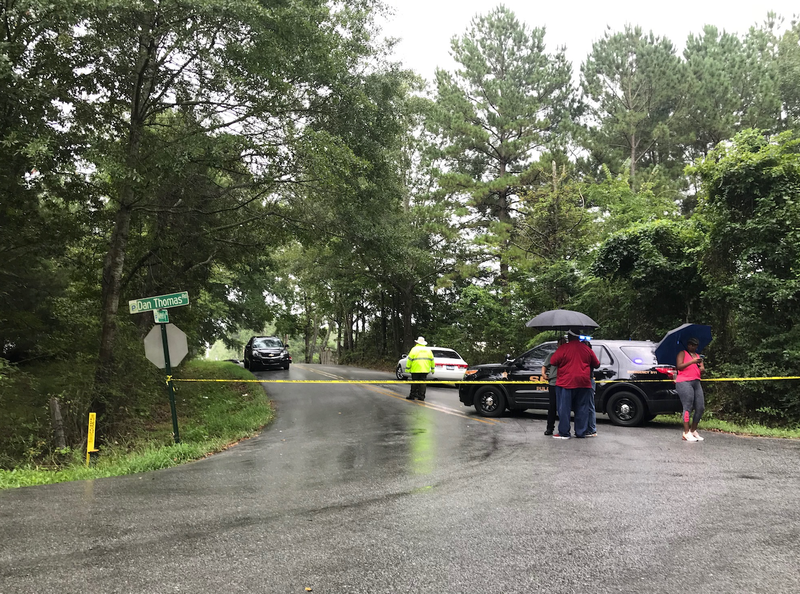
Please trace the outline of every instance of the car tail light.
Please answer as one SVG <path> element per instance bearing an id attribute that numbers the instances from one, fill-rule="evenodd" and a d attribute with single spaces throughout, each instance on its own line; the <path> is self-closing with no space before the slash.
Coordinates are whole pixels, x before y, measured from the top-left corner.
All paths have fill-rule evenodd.
<path id="1" fill-rule="evenodd" d="M 656 367 L 656 371 L 666 375 L 670 378 L 668 379 L 674 379 L 675 370 L 673 368 L 669 367 Z"/>

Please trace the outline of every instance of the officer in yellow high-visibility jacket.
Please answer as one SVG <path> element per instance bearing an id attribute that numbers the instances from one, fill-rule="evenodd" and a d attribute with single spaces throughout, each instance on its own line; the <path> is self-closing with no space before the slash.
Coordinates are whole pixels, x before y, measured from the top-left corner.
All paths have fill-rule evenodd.
<path id="1" fill-rule="evenodd" d="M 420 336 L 416 341 L 415 345 L 407 355 L 406 372 L 410 373 L 412 381 L 421 381 L 425 380 L 428 374 L 433 374 L 435 369 L 433 353 L 428 347 L 424 337 Z M 415 398 L 424 402 L 426 393 L 426 385 L 423 383 L 418 384 L 414 383 L 411 387 L 410 393 L 407 399 L 412 400 Z"/>

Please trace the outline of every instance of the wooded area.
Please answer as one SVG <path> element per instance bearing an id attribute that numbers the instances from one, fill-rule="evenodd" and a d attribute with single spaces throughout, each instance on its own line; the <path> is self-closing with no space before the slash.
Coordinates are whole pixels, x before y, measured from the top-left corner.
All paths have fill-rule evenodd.
<path id="1" fill-rule="evenodd" d="M 170 311 L 171 319 L 188 334 L 195 355 L 220 338 L 232 345 L 241 330 L 259 331 L 269 322 L 282 334 L 304 339 L 306 358 L 335 336 L 339 362 L 395 361 L 420 333 L 432 343 L 456 348 L 471 363 L 494 361 L 537 340 L 524 322 L 543 310 L 561 307 L 583 311 L 601 324 L 596 337 L 659 340 L 665 331 L 686 321 L 713 325 L 708 367 L 719 375 L 800 375 L 800 46 L 800 24 L 771 15 L 743 36 L 704 26 L 679 54 L 672 42 L 633 26 L 603 35 L 581 65 L 569 64 L 562 50 L 547 51 L 545 29 L 521 22 L 504 6 L 475 17 L 469 29 L 451 41 L 458 71 L 438 70 L 431 85 L 392 61 L 374 19 L 382 8 L 376 0 L 341 1 L 187 0 L 4 0 L 0 7 L 0 406 L 29 411 L 28 422 L 6 416 L 5 429 L 18 422 L 47 437 L 48 401 L 56 395 L 66 403 L 67 440 L 81 439 L 75 420 L 96 409 L 112 427 L 124 425 L 153 390 L 140 342 L 152 325 L 151 315 L 129 315 L 123 306 L 129 299 L 188 290 L 192 306 Z M 719 413 L 783 424 L 800 421 L 800 388 L 784 383 L 732 384 L 714 394 Z"/>

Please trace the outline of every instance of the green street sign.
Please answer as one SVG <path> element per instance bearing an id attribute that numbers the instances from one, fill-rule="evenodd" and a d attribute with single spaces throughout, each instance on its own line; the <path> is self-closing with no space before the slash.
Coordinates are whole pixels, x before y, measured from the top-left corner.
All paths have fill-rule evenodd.
<path id="1" fill-rule="evenodd" d="M 169 317 L 167 309 L 156 309 L 152 311 L 154 315 L 154 320 L 156 324 L 164 324 L 169 323 Z"/>
<path id="2" fill-rule="evenodd" d="M 129 310 L 131 314 L 135 314 L 160 309 L 164 309 L 174 307 L 184 306 L 189 304 L 189 299 L 188 292 L 184 291 L 179 293 L 138 299 L 129 301 Z"/>

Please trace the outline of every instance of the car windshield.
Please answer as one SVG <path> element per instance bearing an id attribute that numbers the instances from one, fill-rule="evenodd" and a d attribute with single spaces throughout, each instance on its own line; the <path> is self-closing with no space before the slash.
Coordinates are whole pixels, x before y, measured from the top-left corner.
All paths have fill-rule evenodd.
<path id="1" fill-rule="evenodd" d="M 460 360 L 461 358 L 458 353 L 452 350 L 436 349 L 432 349 L 432 351 L 434 358 L 445 359 L 449 359 Z"/>
<path id="2" fill-rule="evenodd" d="M 643 346 L 623 346 L 619 348 L 635 365 L 652 366 L 658 364 L 653 347 Z"/>
<path id="3" fill-rule="evenodd" d="M 263 338 L 259 339 L 255 339 L 253 343 L 253 348 L 281 348 L 283 345 L 279 339 L 275 338 Z"/>

